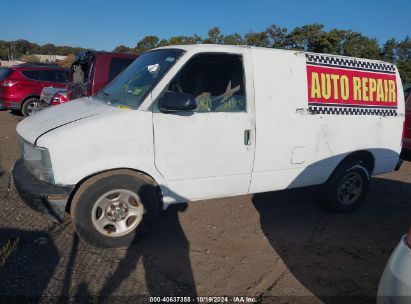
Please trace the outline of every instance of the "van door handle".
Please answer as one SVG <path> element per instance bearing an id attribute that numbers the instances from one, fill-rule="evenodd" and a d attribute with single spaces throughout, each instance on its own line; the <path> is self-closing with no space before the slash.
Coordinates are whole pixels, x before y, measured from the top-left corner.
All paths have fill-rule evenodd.
<path id="1" fill-rule="evenodd" d="M 251 130 L 244 130 L 244 145 L 248 145 L 247 146 L 251 144 L 250 136 Z"/>

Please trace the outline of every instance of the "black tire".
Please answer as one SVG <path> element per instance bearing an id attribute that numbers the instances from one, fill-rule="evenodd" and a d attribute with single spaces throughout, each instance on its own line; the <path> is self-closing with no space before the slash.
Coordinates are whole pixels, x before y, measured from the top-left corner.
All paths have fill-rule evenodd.
<path id="1" fill-rule="evenodd" d="M 370 184 L 370 175 L 368 170 L 364 163 L 360 160 L 348 160 L 340 164 L 335 170 L 325 185 L 322 194 L 322 202 L 325 208 L 336 213 L 348 213 L 357 210 L 364 202 L 367 196 Z"/>
<path id="2" fill-rule="evenodd" d="M 21 111 L 24 117 L 28 117 L 29 116 L 33 113 L 32 112 L 31 106 L 35 103 L 40 103 L 40 100 L 37 98 L 30 98 L 26 100 L 25 100 L 22 106 Z"/>
<path id="3" fill-rule="evenodd" d="M 22 115 L 21 111 L 17 110 L 10 110 L 11 114 L 14 115 L 18 116 L 22 116 Z"/>
<path id="4" fill-rule="evenodd" d="M 159 196 L 154 182 L 143 175 L 130 170 L 114 170 L 116 171 L 106 172 L 93 177 L 88 180 L 81 185 L 73 197 L 70 208 L 70 212 L 74 228 L 81 239 L 94 246 L 102 248 L 122 247 L 130 245 L 140 237 L 147 232 L 150 225 L 156 221 L 161 210 L 161 206 Z M 117 189 L 130 191 L 138 195 L 139 201 L 144 207 L 144 211 L 142 218 L 137 227 L 123 235 L 115 236 L 110 235 L 110 232 L 103 234 L 98 229 L 92 218 L 95 206 L 100 198 L 109 192 Z M 111 228 L 108 224 L 107 228 Z"/>

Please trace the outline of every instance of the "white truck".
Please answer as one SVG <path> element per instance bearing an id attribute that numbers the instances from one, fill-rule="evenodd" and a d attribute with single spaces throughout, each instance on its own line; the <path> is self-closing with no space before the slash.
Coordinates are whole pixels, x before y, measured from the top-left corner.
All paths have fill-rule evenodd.
<path id="1" fill-rule="evenodd" d="M 394 65 L 384 62 L 338 56 L 242 46 L 191 45 L 159 48 L 143 54 L 112 82 L 95 96 L 80 99 L 45 110 L 20 122 L 17 127 L 22 147 L 22 157 L 13 168 L 14 181 L 19 194 L 33 207 L 60 219 L 69 211 L 75 229 L 82 239 L 96 246 L 109 247 L 129 245 L 169 204 L 213 198 L 317 185 L 322 185 L 324 206 L 339 212 L 349 212 L 359 207 L 366 198 L 371 176 L 399 169 L 404 115 L 404 96 L 399 73 Z"/>

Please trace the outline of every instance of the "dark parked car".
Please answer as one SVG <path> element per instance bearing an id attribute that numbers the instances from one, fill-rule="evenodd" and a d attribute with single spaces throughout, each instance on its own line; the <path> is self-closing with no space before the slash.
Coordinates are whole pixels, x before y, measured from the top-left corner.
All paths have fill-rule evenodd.
<path id="1" fill-rule="evenodd" d="M 20 111 L 24 116 L 28 116 L 32 114 L 34 108 L 38 105 L 41 92 L 44 87 L 51 86 L 60 88 L 64 88 L 67 86 L 67 82 L 69 71 L 66 69 L 51 65 L 26 64 L 9 67 L 0 67 L 0 103 L 7 109 Z"/>
<path id="2" fill-rule="evenodd" d="M 96 94 L 120 73 L 131 63 L 138 57 L 138 55 L 130 54 L 107 52 L 86 51 L 78 54 L 76 59 L 70 69 L 69 83 L 67 87 L 67 94 L 68 100 L 78 99 L 79 98 Z"/>

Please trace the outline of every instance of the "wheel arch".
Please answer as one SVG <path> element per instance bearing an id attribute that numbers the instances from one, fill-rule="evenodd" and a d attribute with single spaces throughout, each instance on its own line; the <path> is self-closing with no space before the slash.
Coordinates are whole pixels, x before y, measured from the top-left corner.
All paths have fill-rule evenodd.
<path id="1" fill-rule="evenodd" d="M 21 101 L 20 106 L 20 110 L 22 109 L 24 102 L 28 100 L 29 99 L 33 98 L 37 98 L 40 99 L 40 95 L 36 94 L 31 94 L 29 95 L 24 97 Z"/>
<path id="2" fill-rule="evenodd" d="M 363 162 L 367 172 L 366 172 L 369 177 L 372 175 L 375 167 L 375 158 L 372 152 L 371 152 L 367 150 L 359 150 L 347 154 L 338 164 L 334 169 L 330 175 L 329 178 L 331 178 L 332 174 L 341 167 L 345 165 L 345 164 L 354 160 L 358 160 Z"/>
<path id="3" fill-rule="evenodd" d="M 71 193 L 67 202 L 65 209 L 66 213 L 70 213 L 70 210 L 73 199 L 79 189 L 87 183 L 102 177 L 104 175 L 119 173 L 123 171 L 130 173 L 143 179 L 151 183 L 155 187 L 161 206 L 160 206 L 162 210 L 163 206 L 163 194 L 159 185 L 155 179 L 149 174 L 143 171 L 131 168 L 115 168 L 96 172 L 85 177 L 78 182 Z"/>

